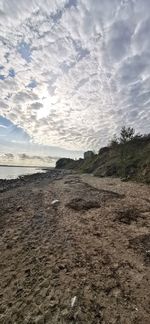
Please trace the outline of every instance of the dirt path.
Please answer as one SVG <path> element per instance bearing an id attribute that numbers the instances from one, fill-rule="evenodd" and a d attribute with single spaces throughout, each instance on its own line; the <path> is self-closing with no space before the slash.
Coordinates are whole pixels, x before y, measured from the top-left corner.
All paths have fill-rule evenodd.
<path id="1" fill-rule="evenodd" d="M 88 323 L 93 324 L 150 324 L 150 291 L 149 287 L 150 271 L 150 187 L 131 183 L 123 183 L 117 179 L 100 179 L 89 176 L 67 175 L 63 179 L 52 182 L 42 181 L 35 186 L 31 185 L 22 187 L 2 193 L 0 199 L 1 208 L 0 213 L 0 323 L 13 324 L 17 323 L 82 324 Z M 56 206 L 50 205 L 54 199 L 60 200 Z"/>

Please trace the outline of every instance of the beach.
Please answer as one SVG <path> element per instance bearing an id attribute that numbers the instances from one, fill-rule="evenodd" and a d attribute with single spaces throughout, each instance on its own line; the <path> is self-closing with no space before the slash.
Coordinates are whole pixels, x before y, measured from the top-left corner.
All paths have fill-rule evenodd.
<path id="1" fill-rule="evenodd" d="M 30 175 L 14 180 L 0 180 L 0 306 L 0 324 L 20 323 L 79 324 L 87 323 L 94 324 L 100 323 L 105 324 L 149 324 L 150 315 L 149 306 L 150 295 L 149 284 L 150 277 L 149 273 L 150 259 L 150 186 L 129 182 L 123 182 L 119 179 L 111 178 L 98 178 L 91 175 L 83 175 L 54 169 L 45 173 Z"/>

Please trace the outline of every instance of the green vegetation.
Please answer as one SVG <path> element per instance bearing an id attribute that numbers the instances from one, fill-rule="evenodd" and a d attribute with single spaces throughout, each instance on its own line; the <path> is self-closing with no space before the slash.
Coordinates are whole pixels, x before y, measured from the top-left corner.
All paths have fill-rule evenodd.
<path id="1" fill-rule="evenodd" d="M 134 129 L 129 127 L 128 128 L 122 127 L 119 138 L 115 135 L 108 146 L 104 147 L 99 150 L 98 154 L 91 154 L 86 158 L 77 160 L 67 159 L 62 159 L 58 160 L 56 164 L 56 168 L 72 169 L 78 172 L 88 173 L 92 173 L 96 176 L 103 177 L 109 177 L 109 176 L 122 178 L 125 180 L 129 180 L 129 179 L 143 182 L 150 183 L 150 134 L 146 135 L 135 135 Z"/>

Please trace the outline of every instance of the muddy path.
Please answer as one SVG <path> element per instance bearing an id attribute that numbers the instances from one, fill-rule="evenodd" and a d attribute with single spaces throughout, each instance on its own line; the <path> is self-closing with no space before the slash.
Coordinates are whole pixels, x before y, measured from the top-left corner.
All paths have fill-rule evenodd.
<path id="1" fill-rule="evenodd" d="M 34 183 L 23 185 L 5 192 L 1 193 L 0 200 L 1 207 L 0 212 L 0 323 L 12 324 L 17 323 L 82 324 L 86 323 L 95 324 L 150 324 L 150 291 L 149 287 L 150 275 L 150 188 L 144 185 L 129 183 L 123 183 L 117 179 L 100 179 L 85 175 L 81 176 L 75 175 L 65 175 L 59 179 L 54 181 L 42 179 L 34 185 Z M 54 200 L 58 201 L 52 204 Z"/>

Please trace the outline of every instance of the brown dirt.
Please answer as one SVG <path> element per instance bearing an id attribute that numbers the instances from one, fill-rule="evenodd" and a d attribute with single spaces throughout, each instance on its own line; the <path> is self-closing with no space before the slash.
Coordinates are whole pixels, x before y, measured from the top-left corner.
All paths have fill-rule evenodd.
<path id="1" fill-rule="evenodd" d="M 93 324 L 150 324 L 150 291 L 149 287 L 150 273 L 149 263 L 150 255 L 150 187 L 143 185 L 131 183 L 123 183 L 117 179 L 101 179 L 88 176 L 67 175 L 62 179 L 51 182 L 42 180 L 36 184 L 25 185 L 2 193 L 0 199 L 1 208 L 0 213 L 0 323 L 13 324 L 17 323 L 82 324 L 88 323 Z M 59 199 L 59 204 L 51 206 L 54 199 Z"/>

